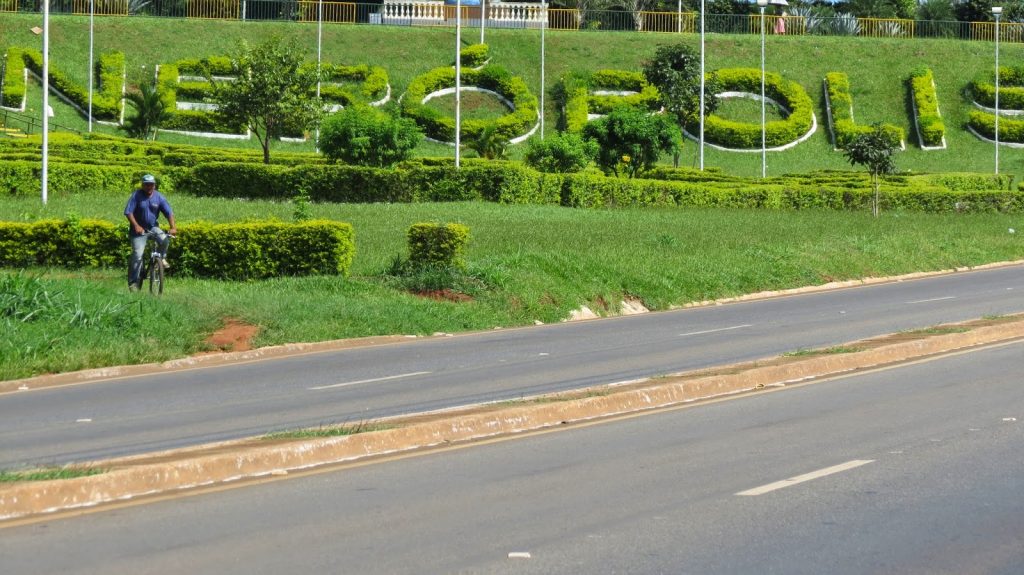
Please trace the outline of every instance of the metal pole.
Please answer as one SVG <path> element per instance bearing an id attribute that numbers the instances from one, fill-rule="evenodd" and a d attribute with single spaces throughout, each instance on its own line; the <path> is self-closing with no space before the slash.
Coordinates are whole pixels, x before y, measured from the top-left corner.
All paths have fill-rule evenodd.
<path id="1" fill-rule="evenodd" d="M 682 20 L 681 16 L 682 12 L 682 0 L 678 0 L 677 7 L 677 26 L 678 28 L 677 33 L 682 33 Z M 702 5 L 704 1 L 702 0 Z"/>
<path id="2" fill-rule="evenodd" d="M 766 125 L 765 102 L 765 31 L 764 16 L 765 8 L 763 4 L 760 6 L 761 32 L 761 119 L 762 153 L 762 164 L 761 177 L 766 178 Z"/>
<path id="3" fill-rule="evenodd" d="M 700 83 L 699 106 L 699 167 L 702 172 L 704 169 L 704 133 L 705 121 L 704 117 L 705 111 L 705 1 L 701 0 L 700 29 Z"/>
<path id="4" fill-rule="evenodd" d="M 49 106 L 48 102 L 49 82 L 48 76 L 49 72 L 49 0 L 44 0 L 43 52 L 43 68 L 42 72 L 43 80 L 42 123 L 42 158 L 41 191 L 42 204 L 47 204 L 48 194 L 48 116 Z"/>
<path id="5" fill-rule="evenodd" d="M 88 111 L 88 132 L 92 133 L 93 116 L 92 109 L 93 99 L 94 77 L 94 14 L 95 0 L 90 0 L 90 19 L 89 42 L 89 56 L 88 60 L 89 76 Z"/>
<path id="6" fill-rule="evenodd" d="M 460 169 L 461 125 L 461 96 L 460 98 L 461 87 L 461 0 L 457 0 L 456 4 L 457 10 L 456 43 L 456 60 L 455 99 L 456 103 L 455 112 L 455 167 Z"/>
<path id="7" fill-rule="evenodd" d="M 540 81 L 540 139 L 544 140 L 544 114 L 545 70 L 545 31 L 548 24 L 548 13 L 546 0 L 542 0 L 542 15 L 543 17 L 541 29 L 541 58 Z"/>
<path id="8" fill-rule="evenodd" d="M 994 126 L 995 130 L 995 174 L 999 175 L 999 92 L 1000 88 L 999 59 L 999 44 L 1001 7 L 994 7 L 993 11 L 996 20 L 995 33 L 995 122 Z"/>
<path id="9" fill-rule="evenodd" d="M 480 44 L 485 44 L 485 32 L 486 10 L 486 0 L 480 0 L 480 16 L 481 20 L 480 25 Z"/>
<path id="10" fill-rule="evenodd" d="M 316 95 L 318 102 L 321 95 L 322 67 L 321 63 L 322 59 L 322 24 L 323 0 L 318 0 L 318 18 L 317 41 L 317 84 Z M 320 128 L 318 123 L 315 133 L 315 146 L 316 152 L 319 152 L 319 144 Z"/>

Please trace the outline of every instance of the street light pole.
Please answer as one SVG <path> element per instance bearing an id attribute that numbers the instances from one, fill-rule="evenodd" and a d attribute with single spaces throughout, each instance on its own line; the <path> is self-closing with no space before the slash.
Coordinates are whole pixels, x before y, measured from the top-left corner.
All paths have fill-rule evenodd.
<path id="1" fill-rule="evenodd" d="M 455 165 L 456 169 L 460 169 L 461 125 L 461 96 L 460 98 L 461 87 L 461 0 L 456 0 L 457 15 L 456 38 L 456 58 L 455 69 L 456 73 L 455 86 Z"/>
<path id="2" fill-rule="evenodd" d="M 999 57 L 1000 15 L 1001 17 L 1002 7 L 997 6 L 993 6 L 991 10 L 995 18 L 995 122 L 994 126 L 995 136 L 994 140 L 995 142 L 995 175 L 999 175 L 999 92 L 1000 88 Z"/>
<path id="3" fill-rule="evenodd" d="M 762 156 L 761 177 L 766 178 L 766 124 L 765 101 L 765 24 L 764 20 L 765 8 L 768 4 L 768 0 L 757 0 L 757 4 L 759 8 L 760 16 L 761 52 L 761 140 Z"/>
<path id="4" fill-rule="evenodd" d="M 542 0 L 541 7 L 542 15 L 541 38 L 541 42 L 540 96 L 540 139 L 544 140 L 544 111 L 545 75 L 545 31 L 548 25 L 548 15 L 547 0 Z"/>
<path id="5" fill-rule="evenodd" d="M 321 96 L 322 68 L 322 34 L 323 12 L 323 0 L 318 0 L 318 14 L 317 19 L 318 23 L 317 32 L 317 88 L 316 93 L 317 101 L 319 101 Z M 315 134 L 315 149 L 319 153 L 319 147 L 320 127 L 318 122 Z"/>
<path id="6" fill-rule="evenodd" d="M 705 95 L 705 0 L 701 0 L 700 11 L 700 83 L 699 106 L 699 167 L 702 172 L 704 169 L 704 159 Z"/>
<path id="7" fill-rule="evenodd" d="M 88 112 L 88 132 L 93 132 L 93 96 L 94 74 L 94 24 L 95 0 L 90 0 L 90 22 L 89 45 L 89 55 L 88 59 L 89 77 Z"/>
<path id="8" fill-rule="evenodd" d="M 47 204 L 48 196 L 48 139 L 49 124 L 48 120 L 49 114 L 49 42 L 49 17 L 50 7 L 49 0 L 43 0 L 44 10 L 43 43 L 43 64 L 42 77 L 43 90 L 42 113 L 42 150 L 41 197 L 43 205 Z"/>
<path id="9" fill-rule="evenodd" d="M 480 16 L 481 20 L 480 27 L 480 44 L 485 44 L 485 33 L 486 11 L 486 0 L 480 0 Z"/>

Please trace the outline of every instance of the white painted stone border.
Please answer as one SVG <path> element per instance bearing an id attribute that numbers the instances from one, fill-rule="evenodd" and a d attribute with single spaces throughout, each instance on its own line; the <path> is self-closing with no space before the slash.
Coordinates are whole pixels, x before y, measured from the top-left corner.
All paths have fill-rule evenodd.
<path id="1" fill-rule="evenodd" d="M 947 145 L 944 133 L 943 134 L 941 146 L 927 146 L 924 144 L 923 137 L 920 130 L 918 119 L 919 114 L 916 106 L 916 102 L 914 96 L 914 91 L 911 82 L 911 101 L 915 130 L 917 133 L 919 143 L 922 150 L 927 151 L 941 150 L 946 149 Z M 937 114 L 941 119 L 941 112 L 938 106 L 937 95 L 937 89 L 933 79 L 932 81 L 932 87 L 935 92 L 936 104 L 936 110 Z"/>
<path id="2" fill-rule="evenodd" d="M 515 111 L 515 107 L 513 103 L 502 95 L 494 91 L 476 86 L 461 86 L 460 91 L 471 91 L 485 93 L 495 96 L 499 101 L 513 112 Z M 457 91 L 454 87 L 434 91 L 426 95 L 420 103 L 425 104 L 432 99 L 438 97 L 453 94 Z M 537 123 L 525 134 L 509 140 L 509 144 L 517 144 L 526 140 L 534 134 L 539 128 L 540 110 L 538 110 L 537 119 Z M 425 137 L 426 141 L 447 145 L 454 148 L 456 143 L 437 140 L 429 137 Z"/>
<path id="3" fill-rule="evenodd" d="M 816 132 L 818 125 L 816 119 L 816 114 L 811 110 L 812 124 L 808 132 L 794 141 L 779 147 L 766 148 L 766 151 L 770 151 L 775 152 L 788 150 L 793 148 L 807 140 Z M 744 149 L 729 148 L 710 143 L 705 139 L 704 145 L 713 149 L 730 152 L 743 153 L 760 153 L 762 148 Z M 747 92 L 723 92 L 715 95 L 721 98 L 741 97 L 758 101 L 762 99 L 760 95 Z M 764 101 L 773 105 L 789 114 L 792 112 L 774 100 L 766 96 Z M 683 133 L 686 137 L 695 142 L 699 142 L 699 138 L 690 133 L 684 129 Z"/>
<path id="4" fill-rule="evenodd" d="M 1000 108 L 999 113 L 1000 116 L 1019 116 L 1024 115 L 1024 110 L 1010 109 Z M 995 108 L 990 108 L 981 104 L 975 100 L 972 99 L 971 103 L 977 108 L 988 113 L 995 114 Z"/>
<path id="5" fill-rule="evenodd" d="M 995 141 L 984 136 L 975 131 L 971 125 L 967 125 L 967 130 L 973 134 L 976 137 L 982 141 L 994 144 Z M 1004 147 L 1013 148 L 1024 149 L 1024 143 L 1019 143 L 1000 141 L 999 145 Z"/>

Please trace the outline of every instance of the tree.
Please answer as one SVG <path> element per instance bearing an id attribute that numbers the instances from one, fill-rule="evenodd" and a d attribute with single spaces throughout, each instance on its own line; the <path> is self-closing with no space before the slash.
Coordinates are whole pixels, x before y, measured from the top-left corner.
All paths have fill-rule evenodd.
<path id="1" fill-rule="evenodd" d="M 581 171 L 588 166 L 598 153 L 598 146 L 595 141 L 584 138 L 578 134 L 567 132 L 549 137 L 543 140 L 537 139 L 531 139 L 525 159 L 527 164 L 540 171 L 550 173 L 565 173 Z"/>
<path id="2" fill-rule="evenodd" d="M 662 115 L 650 115 L 644 111 L 631 106 L 623 106 L 615 109 L 605 117 L 587 124 L 584 129 L 584 137 L 595 140 L 599 147 L 596 161 L 605 173 L 619 176 L 621 169 L 630 179 L 653 167 L 662 153 L 678 151 L 680 144 L 680 136 L 678 130 L 671 120 Z"/>
<path id="3" fill-rule="evenodd" d="M 130 137 L 140 138 L 145 140 L 156 139 L 158 130 L 162 123 L 168 119 L 169 115 L 166 105 L 163 99 L 163 94 L 156 85 L 144 81 L 138 85 L 137 90 L 128 91 L 123 97 L 134 110 L 136 114 L 127 117 L 122 129 L 126 131 Z"/>
<path id="4" fill-rule="evenodd" d="M 328 117 L 322 125 L 319 146 L 325 155 L 334 160 L 340 160 L 353 164 L 386 167 L 409 158 L 413 150 L 422 139 L 422 133 L 413 119 L 397 117 L 394 113 L 374 108 L 367 105 L 353 105 Z"/>
<path id="5" fill-rule="evenodd" d="M 204 74 L 212 87 L 211 102 L 217 104 L 217 114 L 228 123 L 245 126 L 256 135 L 263 149 L 264 163 L 270 164 L 270 143 L 272 138 L 311 129 L 322 115 L 322 103 L 316 96 L 317 75 L 315 68 L 302 65 L 302 52 L 295 37 L 287 42 L 276 36 L 253 48 L 243 40 L 237 46 L 236 53 L 230 57 L 233 80 L 214 77 L 208 65 Z"/>
<path id="6" fill-rule="evenodd" d="M 880 175 L 893 173 L 896 168 L 893 156 L 897 148 L 881 123 L 874 123 L 871 131 L 857 136 L 847 147 L 844 152 L 851 165 L 861 165 L 867 167 L 870 173 L 874 193 L 872 205 L 872 214 L 877 217 L 879 213 Z"/>
<path id="7" fill-rule="evenodd" d="M 700 121 L 700 54 L 686 44 L 674 44 L 659 47 L 654 58 L 644 64 L 643 72 L 648 82 L 659 90 L 665 110 L 675 118 L 682 129 Z M 712 114 L 720 104 L 716 94 L 722 90 L 718 81 L 713 74 L 705 80 L 703 115 Z"/>

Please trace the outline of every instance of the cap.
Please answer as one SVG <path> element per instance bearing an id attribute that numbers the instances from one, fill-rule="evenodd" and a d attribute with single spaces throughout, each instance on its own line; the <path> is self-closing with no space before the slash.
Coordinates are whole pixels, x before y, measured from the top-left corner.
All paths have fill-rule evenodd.
<path id="1" fill-rule="evenodd" d="M 156 180 L 154 176 L 150 174 L 147 174 L 142 177 L 141 182 L 144 184 L 151 183 L 155 184 Z"/>

